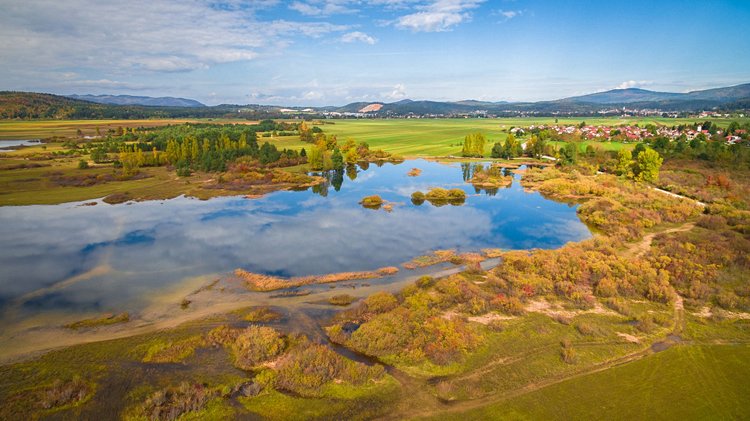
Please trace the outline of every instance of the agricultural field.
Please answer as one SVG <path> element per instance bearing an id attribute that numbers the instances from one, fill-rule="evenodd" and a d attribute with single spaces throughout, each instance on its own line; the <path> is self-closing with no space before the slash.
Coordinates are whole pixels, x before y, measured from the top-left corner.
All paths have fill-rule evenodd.
<path id="1" fill-rule="evenodd" d="M 327 133 L 336 135 L 342 140 L 351 137 L 358 142 L 364 141 L 374 148 L 379 148 L 408 157 L 415 156 L 437 156 L 460 155 L 462 143 L 466 134 L 474 132 L 482 132 L 487 138 L 484 155 L 488 156 L 494 142 L 503 142 L 512 127 L 527 127 L 531 125 L 553 125 L 557 119 L 557 125 L 578 124 L 584 121 L 590 125 L 659 124 L 666 125 L 691 124 L 699 120 L 693 119 L 642 118 L 627 119 L 613 118 L 579 118 L 573 119 L 559 118 L 503 118 L 499 119 L 384 119 L 336 120 L 320 126 Z M 604 150 L 618 150 L 623 146 L 619 142 L 589 142 L 599 146 Z M 713 120 L 720 126 L 727 126 L 732 120 Z"/>
<path id="2" fill-rule="evenodd" d="M 97 136 L 97 127 L 101 135 L 106 135 L 109 130 L 113 131 L 120 127 L 125 128 L 154 127 L 182 124 L 188 122 L 208 122 L 220 124 L 252 124 L 257 123 L 246 120 L 203 119 L 147 119 L 145 120 L 20 120 L 0 120 L 0 140 L 15 139 L 21 140 L 30 139 L 41 139 L 53 137 L 76 137 L 80 129 L 82 136 Z"/>

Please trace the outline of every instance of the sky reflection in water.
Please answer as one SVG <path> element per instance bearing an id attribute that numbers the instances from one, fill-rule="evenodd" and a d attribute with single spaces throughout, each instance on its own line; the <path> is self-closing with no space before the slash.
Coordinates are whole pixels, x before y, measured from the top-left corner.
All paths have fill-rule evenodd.
<path id="1" fill-rule="evenodd" d="M 553 248 L 589 237 L 591 232 L 576 218 L 575 207 L 547 200 L 537 193 L 525 193 L 518 183 L 491 196 L 483 192 L 476 197 L 474 188 L 463 180 L 468 169 L 457 163 L 449 165 L 419 160 L 397 165 L 371 166 L 366 170 L 342 175 L 326 188 L 300 192 L 279 192 L 254 201 L 235 196 L 204 201 L 183 198 L 119 205 L 80 206 L 73 204 L 0 208 L 0 234 L 3 240 L 0 256 L 0 307 L 6 307 L 23 295 L 107 264 L 112 271 L 24 300 L 22 308 L 27 315 L 50 310 L 97 311 L 118 311 L 138 309 L 147 297 L 192 276 L 230 271 L 240 266 L 250 271 L 289 276 L 372 269 L 384 266 L 397 265 L 431 250 L 453 248 L 468 251 L 489 247 L 516 249 Z M 412 192 L 438 186 L 463 188 L 470 195 L 463 206 L 415 206 L 409 201 Z M 376 193 L 396 205 L 392 213 L 361 208 L 358 204 L 362 197 Z M 419 178 L 405 175 L 412 166 L 424 170 Z"/>

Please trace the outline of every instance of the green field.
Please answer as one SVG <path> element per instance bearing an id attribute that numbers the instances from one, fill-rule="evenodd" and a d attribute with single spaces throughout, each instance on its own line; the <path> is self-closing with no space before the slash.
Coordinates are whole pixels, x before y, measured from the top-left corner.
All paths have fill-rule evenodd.
<path id="1" fill-rule="evenodd" d="M 173 124 L 182 124 L 188 122 L 199 122 L 229 124 L 252 124 L 257 122 L 244 120 L 208 119 L 203 120 L 195 119 L 145 119 L 141 120 L 27 120 L 0 120 L 0 140 L 17 139 L 36 139 L 54 137 L 75 137 L 80 129 L 84 136 L 95 136 L 97 127 L 103 135 L 110 129 L 115 130 L 119 127 L 127 128 L 150 127 L 163 126 Z"/>
<path id="2" fill-rule="evenodd" d="M 385 119 L 329 120 L 319 126 L 328 134 L 336 134 L 340 141 L 351 138 L 358 142 L 365 141 L 374 149 L 381 149 L 408 157 L 417 156 L 444 156 L 460 154 L 463 139 L 468 133 L 480 131 L 489 138 L 485 148 L 486 155 L 490 152 L 493 142 L 504 140 L 510 127 L 525 127 L 542 124 L 547 125 L 555 124 L 555 117 L 534 118 L 462 119 Z M 0 121 L 0 139 L 35 139 L 56 136 L 75 137 L 79 128 L 85 135 L 94 136 L 98 126 L 102 132 L 119 127 L 149 127 L 190 122 L 249 124 L 253 123 L 246 120 L 204 119 L 154 119 L 148 120 L 84 120 Z M 558 125 L 578 124 L 583 121 L 595 125 L 650 124 L 673 125 L 699 122 L 699 118 L 681 119 L 657 118 L 581 118 L 557 118 Z M 299 149 L 306 145 L 293 136 L 288 137 L 260 138 L 261 142 L 268 141 L 282 148 Z M 596 141 L 605 149 L 619 149 L 619 144 Z M 711 119 L 716 125 L 725 126 L 733 119 Z M 749 121 L 747 117 L 738 121 Z"/>
<path id="3" fill-rule="evenodd" d="M 459 155 L 464 137 L 471 132 L 483 132 L 488 140 L 484 152 L 488 156 L 494 142 L 504 141 L 511 127 L 526 127 L 539 124 L 550 125 L 555 124 L 555 118 L 502 118 L 500 119 L 378 119 L 356 120 L 335 120 L 320 127 L 327 133 L 336 134 L 340 141 L 350 137 L 358 142 L 365 141 L 374 149 L 381 149 L 408 157 L 417 156 L 436 156 Z M 583 121 L 592 125 L 652 124 L 675 125 L 696 122 L 700 119 L 641 118 L 637 119 L 605 118 L 581 118 L 569 119 L 559 118 L 557 125 L 577 124 Z M 592 142 L 607 150 L 616 150 L 622 147 L 621 143 L 603 142 Z M 731 120 L 711 120 L 722 126 L 727 125 Z"/>
<path id="4" fill-rule="evenodd" d="M 454 419 L 459 418 L 467 420 L 504 419 L 530 420 L 535 419 L 560 420 L 583 419 L 621 420 L 698 419 L 740 419 L 747 417 L 750 404 L 750 396 L 747 392 L 750 375 L 750 345 L 713 345 L 691 346 L 676 346 L 638 361 L 596 373 L 575 378 L 507 400 L 461 414 L 451 413 L 441 415 L 438 419 Z"/>

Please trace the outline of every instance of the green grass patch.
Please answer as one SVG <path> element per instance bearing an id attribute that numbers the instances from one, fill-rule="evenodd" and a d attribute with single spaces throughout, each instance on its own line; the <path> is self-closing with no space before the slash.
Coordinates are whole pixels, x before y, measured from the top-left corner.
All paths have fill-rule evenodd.
<path id="1" fill-rule="evenodd" d="M 73 329 L 89 328 L 109 325 L 128 322 L 130 319 L 129 313 L 125 312 L 118 314 L 107 314 L 101 317 L 85 319 L 65 325 L 66 328 Z"/>
<path id="2" fill-rule="evenodd" d="M 747 380 L 750 375 L 750 346 L 703 345 L 699 346 L 677 346 L 626 365 L 572 379 L 517 397 L 460 414 L 454 413 L 439 415 L 434 419 L 542 419 L 555 420 L 588 419 L 624 420 L 643 419 L 744 419 L 750 417 L 750 396 L 747 392 Z"/>

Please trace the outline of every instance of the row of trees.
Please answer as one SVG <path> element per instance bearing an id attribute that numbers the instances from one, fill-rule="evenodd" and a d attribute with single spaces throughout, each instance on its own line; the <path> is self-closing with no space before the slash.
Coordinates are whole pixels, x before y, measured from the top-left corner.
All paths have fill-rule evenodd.
<path id="1" fill-rule="evenodd" d="M 474 133 L 466 135 L 463 144 L 462 152 L 462 156 L 467 157 L 483 157 L 486 140 L 482 133 Z"/>
<path id="2" fill-rule="evenodd" d="M 515 135 L 511 133 L 507 137 L 504 143 L 496 142 L 493 146 L 491 153 L 491 157 L 494 158 L 510 159 L 516 157 L 522 156 L 524 151 L 520 141 L 516 139 Z"/>

